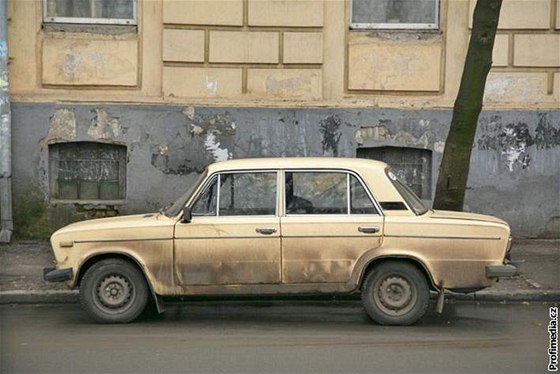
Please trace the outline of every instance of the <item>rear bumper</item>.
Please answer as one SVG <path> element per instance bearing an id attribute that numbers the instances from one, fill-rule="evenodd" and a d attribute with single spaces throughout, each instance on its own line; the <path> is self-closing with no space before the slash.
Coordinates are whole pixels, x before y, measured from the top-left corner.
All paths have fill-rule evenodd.
<path id="1" fill-rule="evenodd" d="M 506 264 L 502 265 L 494 265 L 486 266 L 486 278 L 492 278 L 511 277 L 517 275 L 519 271 L 517 267 L 511 264 Z"/>
<path id="2" fill-rule="evenodd" d="M 50 282 L 62 282 L 73 279 L 73 272 L 72 268 L 61 269 L 57 269 L 53 267 L 43 268 L 43 280 Z"/>

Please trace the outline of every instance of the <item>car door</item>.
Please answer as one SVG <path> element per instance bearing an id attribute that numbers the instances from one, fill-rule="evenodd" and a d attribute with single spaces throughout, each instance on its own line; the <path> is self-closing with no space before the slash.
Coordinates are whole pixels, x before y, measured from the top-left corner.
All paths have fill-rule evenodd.
<path id="1" fill-rule="evenodd" d="M 280 259 L 281 255 L 279 218 L 277 214 L 278 208 L 277 183 L 278 171 L 244 171 L 242 172 L 225 172 L 212 176 L 192 205 L 192 219 L 189 223 L 177 222 L 175 232 L 175 251 L 174 266 L 178 283 L 182 285 L 218 285 L 271 284 L 280 282 Z"/>
<path id="2" fill-rule="evenodd" d="M 349 281 L 357 259 L 365 252 L 379 247 L 382 243 L 383 219 L 379 208 L 373 200 L 371 195 L 357 174 L 339 170 L 328 171 L 324 170 L 285 170 L 284 175 L 284 214 L 281 218 L 282 238 L 282 283 L 344 283 Z"/>

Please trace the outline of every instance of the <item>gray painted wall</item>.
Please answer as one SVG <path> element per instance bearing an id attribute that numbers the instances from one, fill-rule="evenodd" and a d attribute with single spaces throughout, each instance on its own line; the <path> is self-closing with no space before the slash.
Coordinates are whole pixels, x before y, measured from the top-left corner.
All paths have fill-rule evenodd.
<path id="1" fill-rule="evenodd" d="M 94 211 L 100 207 L 62 204 L 49 201 L 48 158 L 48 144 L 69 141 L 90 141 L 111 142 L 126 145 L 128 150 L 127 179 L 127 197 L 123 204 L 115 207 L 121 214 L 155 210 L 178 197 L 206 165 L 216 160 L 232 158 L 287 156 L 326 156 L 355 157 L 357 148 L 379 146 L 402 146 L 428 149 L 432 151 L 432 193 L 435 192 L 435 183 L 451 116 L 451 110 L 343 109 L 305 109 L 187 107 L 168 105 L 68 105 L 29 103 L 13 103 L 13 164 L 14 192 L 21 211 L 27 204 L 25 200 L 38 192 L 45 209 L 56 212 L 51 217 L 60 217 L 56 210 Z M 560 111 L 493 111 L 482 113 L 472 156 L 465 210 L 495 215 L 509 221 L 516 236 L 560 237 Z M 71 214 L 55 221 L 54 227 L 76 218 Z"/>

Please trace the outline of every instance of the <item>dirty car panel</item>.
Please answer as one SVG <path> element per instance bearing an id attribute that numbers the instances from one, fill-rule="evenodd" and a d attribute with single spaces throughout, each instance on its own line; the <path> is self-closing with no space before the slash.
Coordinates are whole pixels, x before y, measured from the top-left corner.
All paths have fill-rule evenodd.
<path id="1" fill-rule="evenodd" d="M 501 276 L 512 276 L 517 270 L 505 260 L 510 241 L 510 229 L 507 223 L 495 217 L 469 213 L 428 210 L 407 186 L 397 180 L 386 164 L 372 160 L 332 158 L 268 158 L 225 161 L 209 165 L 200 180 L 168 210 L 157 213 L 101 219 L 72 224 L 52 234 L 51 241 L 56 260 L 56 268 L 45 269 L 45 280 L 64 281 L 70 287 L 91 290 L 84 296 L 85 304 L 93 303 L 88 312 L 99 322 L 129 322 L 143 305 L 132 306 L 126 303 L 145 302 L 141 285 L 134 285 L 135 280 L 143 278 L 156 301 L 163 296 L 361 292 L 369 316 L 382 324 L 410 324 L 419 319 L 425 311 L 428 290 L 474 290 L 490 286 Z"/>

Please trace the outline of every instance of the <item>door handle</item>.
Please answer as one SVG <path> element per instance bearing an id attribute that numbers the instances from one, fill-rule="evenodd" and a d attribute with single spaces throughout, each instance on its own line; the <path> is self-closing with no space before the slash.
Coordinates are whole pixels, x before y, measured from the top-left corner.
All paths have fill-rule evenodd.
<path id="1" fill-rule="evenodd" d="M 277 230 L 274 228 L 256 228 L 256 232 L 265 235 L 270 235 L 276 232 Z"/>
<path id="2" fill-rule="evenodd" d="M 379 226 L 359 226 L 358 229 L 359 232 L 370 234 L 379 232 L 380 230 Z"/>

